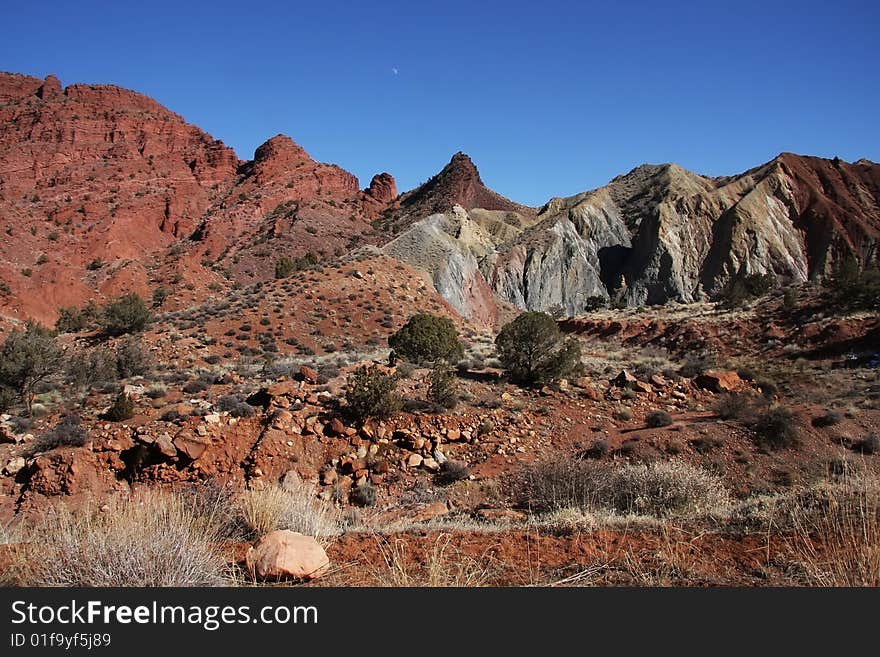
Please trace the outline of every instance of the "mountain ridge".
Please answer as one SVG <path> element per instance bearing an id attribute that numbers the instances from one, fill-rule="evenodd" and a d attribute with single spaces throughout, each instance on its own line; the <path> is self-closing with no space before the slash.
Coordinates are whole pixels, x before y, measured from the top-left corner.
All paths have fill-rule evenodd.
<path id="1" fill-rule="evenodd" d="M 464 317 L 490 323 L 497 317 L 498 303 L 574 316 L 584 311 L 590 297 L 599 296 L 631 305 L 697 301 L 718 292 L 731 278 L 749 273 L 772 273 L 783 283 L 813 280 L 826 275 L 843 257 L 854 256 L 863 263 L 876 261 L 880 230 L 880 166 L 864 158 L 854 163 L 783 152 L 768 162 L 733 176 L 707 177 L 671 163 L 640 165 L 593 190 L 551 199 L 540 208 L 520 204 L 487 188 L 471 158 L 461 151 L 424 184 L 400 194 L 391 173 L 375 174 L 367 187 L 340 166 L 317 162 L 289 136 L 274 135 L 257 148 L 251 160 L 241 160 L 234 150 L 145 95 L 112 85 L 61 84 L 57 77 L 0 73 L 0 226 L 10 238 L 0 245 L 0 311 L 10 322 L 29 317 L 52 323 L 59 308 L 134 290 L 147 297 L 158 285 L 182 286 L 170 307 L 182 307 L 215 291 L 272 280 L 279 255 L 322 263 L 371 246 L 421 269 L 450 304 Z"/>

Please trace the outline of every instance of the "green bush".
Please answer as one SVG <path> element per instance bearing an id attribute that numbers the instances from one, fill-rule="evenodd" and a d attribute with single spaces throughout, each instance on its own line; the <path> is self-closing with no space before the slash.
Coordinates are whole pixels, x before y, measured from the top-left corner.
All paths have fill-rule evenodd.
<path id="1" fill-rule="evenodd" d="M 835 269 L 831 277 L 825 281 L 826 286 L 832 291 L 836 305 L 852 309 L 877 310 L 880 306 L 880 270 L 877 265 L 860 268 L 859 263 L 854 257 L 850 256 L 842 261 Z"/>
<path id="2" fill-rule="evenodd" d="M 115 356 L 116 368 L 119 376 L 123 378 L 127 378 L 146 374 L 150 368 L 152 360 L 149 353 L 145 348 L 139 337 L 133 336 L 126 336 L 117 344 Z"/>
<path id="3" fill-rule="evenodd" d="M 758 444 L 763 447 L 773 450 L 795 447 L 800 443 L 797 429 L 794 423 L 794 415 L 789 409 L 780 406 L 769 409 L 757 417 L 754 427 Z"/>
<path id="4" fill-rule="evenodd" d="M 718 300 L 724 308 L 736 308 L 751 300 L 764 296 L 773 290 L 778 283 L 774 274 L 750 274 L 738 276 L 731 280 L 727 286 L 718 297 Z"/>
<path id="5" fill-rule="evenodd" d="M 75 333 L 86 329 L 88 325 L 87 319 L 81 310 L 75 307 L 63 307 L 59 309 L 59 316 L 56 322 L 55 327 L 56 331 L 60 333 Z"/>
<path id="6" fill-rule="evenodd" d="M 32 410 L 36 386 L 62 370 L 62 354 L 51 331 L 39 324 L 28 322 L 24 330 L 16 329 L 9 334 L 0 350 L 0 385 L 15 390 L 25 404 L 30 415 Z"/>
<path id="7" fill-rule="evenodd" d="M 130 419 L 134 413 L 134 404 L 131 398 L 126 393 L 120 393 L 105 414 L 105 419 L 116 422 Z"/>
<path id="8" fill-rule="evenodd" d="M 150 309 L 144 300 L 135 293 L 129 293 L 116 298 L 103 309 L 101 320 L 102 329 L 109 335 L 116 336 L 142 331 L 147 325 L 151 317 Z"/>
<path id="9" fill-rule="evenodd" d="M 580 347 L 576 339 L 563 337 L 555 321 L 548 314 L 541 312 L 525 312 L 502 328 L 495 341 L 496 346 L 501 363 L 515 381 L 528 385 L 542 384 L 568 375 L 576 370 L 580 365 Z"/>
<path id="10" fill-rule="evenodd" d="M 440 361 L 435 366 L 431 372 L 427 397 L 428 401 L 447 409 L 453 409 L 458 402 L 459 398 L 457 381 L 457 377 L 454 369 L 444 362 Z"/>
<path id="11" fill-rule="evenodd" d="M 402 328 L 388 338 L 389 346 L 400 356 L 413 362 L 421 363 L 442 360 L 449 362 L 456 362 L 463 357 L 464 351 L 454 324 L 450 318 L 437 316 L 426 313 L 413 315 Z"/>
<path id="12" fill-rule="evenodd" d="M 118 374 L 115 354 L 107 348 L 100 347 L 89 349 L 76 352 L 69 358 L 65 366 L 65 376 L 67 383 L 81 389 L 90 389 L 97 384 L 116 380 Z"/>
<path id="13" fill-rule="evenodd" d="M 673 422 L 673 418 L 667 411 L 657 410 L 648 414 L 646 418 L 646 423 L 648 427 L 655 428 L 659 428 L 671 425 Z"/>
<path id="14" fill-rule="evenodd" d="M 401 401 L 396 391 L 398 377 L 394 374 L 388 374 L 376 365 L 362 365 L 349 375 L 346 384 L 346 398 L 349 413 L 355 420 L 363 421 L 369 418 L 385 418 L 397 411 L 401 406 Z"/>
<path id="15" fill-rule="evenodd" d="M 164 303 L 170 295 L 170 291 L 164 286 L 160 286 L 154 290 L 152 296 L 152 303 L 153 307 L 157 308 L 163 305 Z"/>
<path id="16" fill-rule="evenodd" d="M 609 303 L 608 299 L 600 295 L 596 295 L 586 298 L 584 306 L 584 311 L 591 312 L 608 307 Z"/>
<path id="17" fill-rule="evenodd" d="M 275 262 L 275 269 L 274 274 L 276 279 L 280 279 L 285 278 L 296 272 L 311 268 L 318 264 L 318 259 L 312 252 L 308 252 L 302 256 L 293 258 L 283 255 Z"/>

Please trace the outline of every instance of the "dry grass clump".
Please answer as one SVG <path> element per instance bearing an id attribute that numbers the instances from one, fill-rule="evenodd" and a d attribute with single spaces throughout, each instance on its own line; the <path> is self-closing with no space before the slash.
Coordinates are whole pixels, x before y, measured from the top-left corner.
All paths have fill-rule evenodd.
<path id="1" fill-rule="evenodd" d="M 536 511 L 543 512 L 571 508 L 627 514 L 640 514 L 658 517 L 681 516 L 720 516 L 727 512 L 730 504 L 729 494 L 720 478 L 706 471 L 678 460 L 674 460 L 644 464 L 628 464 L 613 468 L 601 463 L 577 460 L 560 455 L 527 467 L 521 472 L 516 485 L 519 501 Z"/>
<path id="2" fill-rule="evenodd" d="M 286 529 L 314 537 L 317 541 L 325 541 L 340 532 L 340 519 L 335 509 L 317 500 L 312 487 L 300 481 L 283 485 L 270 485 L 260 489 L 245 491 L 240 500 L 240 506 L 243 522 L 250 536 L 255 538 L 276 530 Z"/>
<path id="3" fill-rule="evenodd" d="M 792 510 L 792 518 L 794 529 L 787 541 L 790 552 L 803 569 L 808 583 L 821 586 L 880 586 L 880 487 L 875 479 L 852 478 L 824 489 L 824 502 L 818 510 L 815 506 Z"/>
<path id="4" fill-rule="evenodd" d="M 64 508 L 50 513 L 45 520 L 31 531 L 26 543 L 17 545 L 9 574 L 17 584 L 33 586 L 118 587 L 213 586 L 224 585 L 227 560 L 221 550 L 218 529 L 210 519 L 196 513 L 176 495 L 152 492 L 113 502 L 105 512 L 93 508 L 74 513 Z"/>
<path id="5" fill-rule="evenodd" d="M 473 587 L 490 586 L 493 573 L 494 560 L 489 550 L 478 557 L 467 555 L 453 545 L 451 535 L 444 533 L 439 535 L 421 558 L 409 558 L 405 540 L 399 539 L 390 540 L 383 538 L 379 539 L 378 546 L 382 561 L 371 565 L 369 575 L 370 585 L 388 587 Z"/>

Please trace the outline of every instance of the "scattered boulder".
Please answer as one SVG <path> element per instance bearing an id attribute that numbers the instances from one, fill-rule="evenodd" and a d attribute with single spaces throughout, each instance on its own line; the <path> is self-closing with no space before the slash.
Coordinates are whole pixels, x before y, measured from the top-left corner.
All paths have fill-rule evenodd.
<path id="1" fill-rule="evenodd" d="M 612 385 L 620 388 L 624 388 L 632 390 L 636 392 L 649 393 L 653 391 L 652 387 L 648 384 L 639 380 L 639 379 L 626 370 L 622 370 L 618 376 L 611 380 Z"/>
<path id="2" fill-rule="evenodd" d="M 178 433 L 173 440 L 173 444 L 177 451 L 181 453 L 191 460 L 196 460 L 202 455 L 209 445 L 208 441 L 185 430 Z"/>
<path id="3" fill-rule="evenodd" d="M 23 457 L 19 456 L 11 459 L 4 467 L 4 473 L 11 476 L 16 474 L 25 467 L 26 462 Z"/>
<path id="4" fill-rule="evenodd" d="M 716 393 L 720 393 L 736 391 L 742 387 L 743 383 L 736 371 L 715 370 L 706 372 L 698 376 L 694 379 L 694 383 L 699 387 Z"/>
<path id="5" fill-rule="evenodd" d="M 257 580 L 279 580 L 286 579 L 309 580 L 321 577 L 329 570 L 329 559 L 325 551 L 314 538 L 288 530 L 277 530 L 262 537 L 248 551 L 246 557 L 246 566 Z"/>
<path id="6" fill-rule="evenodd" d="M 299 374 L 303 381 L 312 384 L 318 384 L 319 375 L 317 371 L 307 366 L 304 365 L 299 368 Z"/>

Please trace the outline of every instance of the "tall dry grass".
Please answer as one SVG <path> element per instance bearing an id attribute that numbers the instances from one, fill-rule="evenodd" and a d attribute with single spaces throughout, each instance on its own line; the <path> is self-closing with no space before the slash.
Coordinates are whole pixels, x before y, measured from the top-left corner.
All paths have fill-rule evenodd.
<path id="1" fill-rule="evenodd" d="M 831 486 L 824 487 L 820 505 L 802 506 L 791 511 L 792 531 L 787 534 L 786 544 L 793 558 L 803 569 L 807 583 L 820 586 L 880 586 L 880 484 L 874 478 L 852 477 Z"/>
<path id="2" fill-rule="evenodd" d="M 113 502 L 108 510 L 102 511 L 93 508 L 74 513 L 64 508 L 52 512 L 27 534 L 25 542 L 18 545 L 8 571 L 9 578 L 19 585 L 42 586 L 122 587 L 209 586 L 224 585 L 227 559 L 220 546 L 222 542 L 219 529 L 210 519 L 196 513 L 176 495 L 152 492 Z"/>
<path id="3" fill-rule="evenodd" d="M 423 555 L 411 557 L 405 539 L 399 538 L 390 539 L 382 537 L 377 538 L 381 562 L 369 563 L 368 568 L 369 585 L 385 587 L 478 587 L 490 585 L 494 571 L 494 561 L 489 551 L 476 558 L 466 554 L 454 546 L 450 534 L 440 533 Z"/>
<path id="4" fill-rule="evenodd" d="M 246 529 L 252 537 L 258 537 L 273 531 L 284 529 L 301 533 L 313 537 L 320 542 L 325 542 L 340 532 L 341 520 L 339 513 L 335 508 L 316 499 L 314 488 L 303 482 L 297 481 L 284 486 L 278 485 L 270 485 L 260 489 L 245 491 L 239 501 L 240 512 Z"/>

